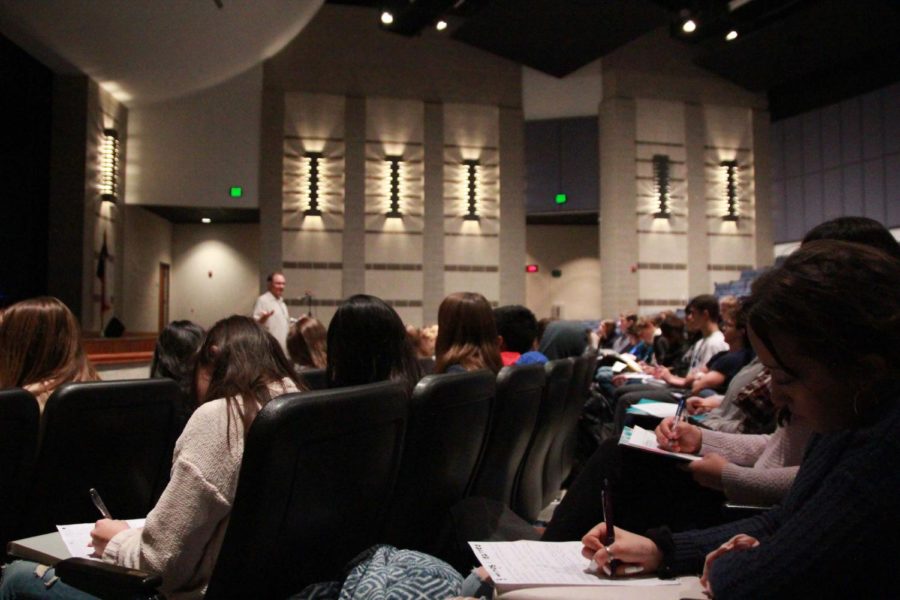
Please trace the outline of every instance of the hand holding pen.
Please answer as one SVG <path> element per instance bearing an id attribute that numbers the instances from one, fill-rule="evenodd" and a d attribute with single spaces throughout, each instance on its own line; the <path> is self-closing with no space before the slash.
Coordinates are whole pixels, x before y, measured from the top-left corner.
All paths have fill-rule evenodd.
<path id="1" fill-rule="evenodd" d="M 91 545 L 94 549 L 94 556 L 101 556 L 111 538 L 121 531 L 129 528 L 128 524 L 123 521 L 119 521 L 113 520 L 110 512 L 95 488 L 91 488 L 89 491 L 91 499 L 94 504 L 103 517 L 103 519 L 97 521 L 94 528 L 90 533 L 91 539 Z"/>
<path id="2" fill-rule="evenodd" d="M 655 430 L 656 437 L 659 447 L 670 451 L 683 453 L 694 453 L 699 452 L 702 444 L 702 429 L 684 422 L 676 425 L 677 417 L 666 417 Z"/>

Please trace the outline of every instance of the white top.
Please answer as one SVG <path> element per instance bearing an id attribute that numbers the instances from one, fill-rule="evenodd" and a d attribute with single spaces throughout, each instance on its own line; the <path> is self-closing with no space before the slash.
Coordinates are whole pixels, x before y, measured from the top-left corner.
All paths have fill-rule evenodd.
<path id="1" fill-rule="evenodd" d="M 276 298 L 269 290 L 257 298 L 253 311 L 253 318 L 259 321 L 261 315 L 270 311 L 275 311 L 266 321 L 261 323 L 266 330 L 278 341 L 285 353 L 287 353 L 286 341 L 289 329 L 289 315 L 287 306 L 283 298 Z"/>
<path id="2" fill-rule="evenodd" d="M 717 329 L 711 334 L 699 340 L 689 349 L 688 354 L 690 362 L 689 373 L 694 371 L 706 365 L 712 356 L 718 353 L 729 349 L 728 344 L 725 342 L 723 333 Z"/>
<path id="3" fill-rule="evenodd" d="M 104 561 L 157 574 L 162 577 L 161 591 L 169 599 L 202 598 L 210 578 L 223 541 L 235 495 L 244 445 L 244 433 L 241 418 L 232 412 L 229 418 L 226 399 L 219 399 L 202 404 L 192 415 L 175 447 L 170 480 L 156 505 L 148 515 L 143 529 L 128 529 L 120 532 L 111 539 L 103 554 Z M 292 380 L 284 379 L 281 383 L 269 385 L 271 397 L 298 391 Z"/>

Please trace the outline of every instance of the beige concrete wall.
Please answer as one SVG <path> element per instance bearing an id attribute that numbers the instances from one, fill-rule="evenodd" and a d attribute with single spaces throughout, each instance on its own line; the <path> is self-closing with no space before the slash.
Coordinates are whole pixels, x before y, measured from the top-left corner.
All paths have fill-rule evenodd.
<path id="1" fill-rule="evenodd" d="M 190 319 L 207 329 L 220 319 L 235 314 L 249 315 L 258 294 L 259 264 L 259 230 L 256 224 L 211 224 L 207 225 L 177 225 L 173 226 L 170 319 Z M 297 282 L 288 279 L 285 295 L 294 295 Z"/>
<path id="2" fill-rule="evenodd" d="M 550 317 L 554 304 L 561 307 L 561 317 L 567 319 L 592 319 L 600 317 L 600 262 L 598 256 L 598 226 L 527 225 L 527 245 L 526 264 L 538 264 L 539 272 L 525 275 L 526 293 L 526 304 L 539 318 Z M 561 276 L 556 278 L 551 275 L 554 269 L 561 270 Z"/>
<path id="3" fill-rule="evenodd" d="M 156 332 L 158 328 L 159 288 L 159 274 L 160 262 L 172 266 L 172 251 L 173 227 L 170 222 L 140 207 L 125 205 L 122 210 L 124 224 L 123 231 L 123 267 L 126 282 L 121 299 L 121 308 L 120 317 L 129 332 Z"/>

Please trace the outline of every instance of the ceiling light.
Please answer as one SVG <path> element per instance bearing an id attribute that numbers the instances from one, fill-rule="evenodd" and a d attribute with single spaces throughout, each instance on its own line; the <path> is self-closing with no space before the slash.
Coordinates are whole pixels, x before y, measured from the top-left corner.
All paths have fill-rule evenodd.
<path id="1" fill-rule="evenodd" d="M 448 27 L 447 22 L 443 20 L 439 20 L 436 24 L 435 26 L 438 32 L 439 31 L 443 31 Z"/>
<path id="2" fill-rule="evenodd" d="M 209 224 L 212 222 L 210 218 L 206 217 L 205 217 L 201 219 L 201 222 L 204 224 Z"/>
<path id="3" fill-rule="evenodd" d="M 388 25 L 393 24 L 394 18 L 391 12 L 387 11 L 382 11 L 380 19 L 382 24 Z"/>
<path id="4" fill-rule="evenodd" d="M 688 33 L 693 33 L 697 28 L 696 22 L 692 19 L 688 19 L 683 23 L 682 28 L 683 32 Z"/>
<path id="5" fill-rule="evenodd" d="M 738 38 L 739 33 L 735 30 L 731 30 L 726 34 L 725 39 L 728 41 L 732 41 Z"/>

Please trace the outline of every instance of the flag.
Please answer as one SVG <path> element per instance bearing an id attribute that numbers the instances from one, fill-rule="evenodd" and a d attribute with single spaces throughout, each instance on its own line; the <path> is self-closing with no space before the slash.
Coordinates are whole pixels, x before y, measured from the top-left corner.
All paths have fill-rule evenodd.
<path id="1" fill-rule="evenodd" d="M 100 280 L 101 284 L 101 320 L 103 315 L 110 307 L 106 298 L 106 262 L 109 258 L 106 233 L 104 231 L 102 245 L 99 254 L 96 275 Z"/>

